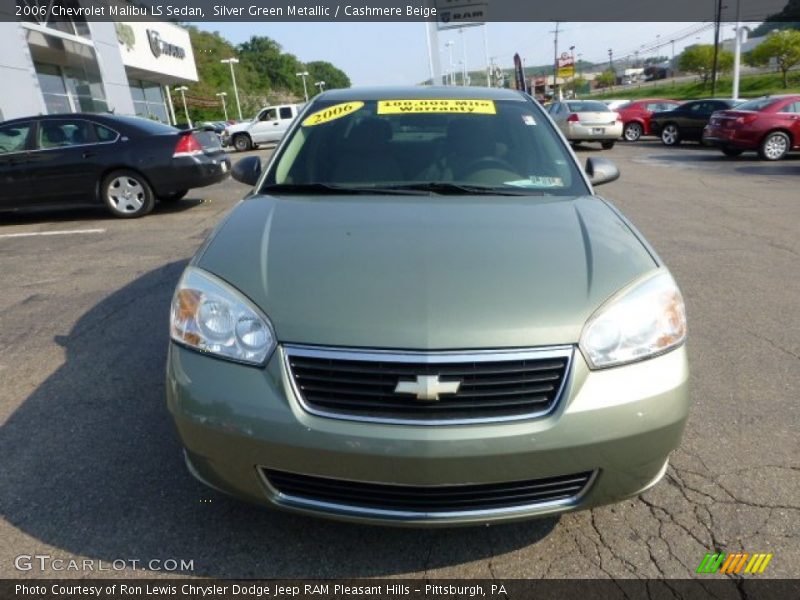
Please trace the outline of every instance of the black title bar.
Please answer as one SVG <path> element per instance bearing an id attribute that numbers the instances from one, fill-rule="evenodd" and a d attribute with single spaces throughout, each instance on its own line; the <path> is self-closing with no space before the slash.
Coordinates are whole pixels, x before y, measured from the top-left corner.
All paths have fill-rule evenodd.
<path id="1" fill-rule="evenodd" d="M 0 0 L 0 20 L 26 20 L 40 22 L 76 19 L 91 21 L 141 21 L 164 20 L 199 22 L 239 21 L 328 22 L 437 22 L 443 24 L 494 22 L 594 21 L 599 22 L 690 22 L 715 20 L 716 2 L 691 0 L 571 0 L 567 3 L 544 0 L 310 0 L 306 1 L 278 0 L 138 0 L 131 2 L 123 0 L 13 0 Z M 738 0 L 739 12 L 736 1 L 724 2 L 721 21 L 734 22 L 738 14 L 741 21 L 762 21 L 768 18 L 790 21 L 798 19 L 787 0 Z"/>

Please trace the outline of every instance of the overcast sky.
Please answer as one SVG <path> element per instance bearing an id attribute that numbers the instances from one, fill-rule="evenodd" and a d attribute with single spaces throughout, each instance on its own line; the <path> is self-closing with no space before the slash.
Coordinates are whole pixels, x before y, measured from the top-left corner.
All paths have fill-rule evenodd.
<path id="1" fill-rule="evenodd" d="M 343 69 L 350 77 L 354 85 L 416 84 L 430 77 L 426 38 L 426 26 L 422 23 L 280 23 L 227 22 L 223 23 L 196 23 L 203 30 L 218 31 L 235 45 L 257 34 L 274 38 L 285 50 L 297 56 L 301 61 L 326 60 Z M 666 42 L 702 24 L 693 23 L 562 23 L 558 49 L 563 52 L 573 45 L 586 61 L 607 61 L 609 48 L 613 48 L 615 59 L 633 53 L 643 45 L 666 44 L 659 54 L 671 56 L 671 47 Z M 512 68 L 513 53 L 519 52 L 527 65 L 550 64 L 553 60 L 553 23 L 528 22 L 524 23 L 490 23 L 486 26 L 489 54 L 502 67 Z M 472 71 L 486 67 L 483 37 L 483 27 L 465 28 L 463 35 L 454 30 L 438 32 L 443 70 L 450 61 L 444 46 L 448 40 L 454 41 L 453 52 L 457 70 L 466 45 L 468 66 Z M 683 46 L 700 42 L 710 44 L 713 40 L 713 28 L 675 43 L 678 54 Z M 724 24 L 723 38 L 733 37 L 733 24 Z"/>

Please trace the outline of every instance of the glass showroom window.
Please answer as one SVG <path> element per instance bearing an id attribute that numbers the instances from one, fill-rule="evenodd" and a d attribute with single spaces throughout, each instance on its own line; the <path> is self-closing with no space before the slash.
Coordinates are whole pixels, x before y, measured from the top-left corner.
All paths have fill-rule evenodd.
<path id="1" fill-rule="evenodd" d="M 134 103 L 136 115 L 169 124 L 168 114 L 162 89 L 161 84 L 135 79 L 129 79 L 129 83 Z"/>

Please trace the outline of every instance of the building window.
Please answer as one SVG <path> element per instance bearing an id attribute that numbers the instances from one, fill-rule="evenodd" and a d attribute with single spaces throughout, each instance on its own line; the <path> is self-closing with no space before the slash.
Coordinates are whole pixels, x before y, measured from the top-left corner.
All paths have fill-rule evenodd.
<path id="1" fill-rule="evenodd" d="M 164 123 L 169 124 L 167 109 L 161 85 L 157 83 L 134 79 L 129 79 L 129 83 L 133 100 L 136 115 L 146 118 Z"/>
<path id="2" fill-rule="evenodd" d="M 99 72 L 77 66 L 63 66 L 41 63 L 35 63 L 35 68 L 47 109 L 48 114 L 55 114 L 75 112 L 109 112 Z"/>

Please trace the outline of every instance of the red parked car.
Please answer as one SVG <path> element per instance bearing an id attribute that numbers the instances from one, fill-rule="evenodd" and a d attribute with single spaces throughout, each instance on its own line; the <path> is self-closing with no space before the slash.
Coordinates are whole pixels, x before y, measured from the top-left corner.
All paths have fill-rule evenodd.
<path id="1" fill-rule="evenodd" d="M 623 140 L 633 142 L 638 140 L 644 135 L 652 135 L 650 124 L 650 118 L 654 112 L 667 111 L 672 110 L 681 104 L 677 101 L 662 99 L 645 99 L 641 100 L 634 100 L 616 109 L 620 115 L 623 122 Z"/>
<path id="2" fill-rule="evenodd" d="M 703 139 L 705 143 L 719 147 L 726 156 L 733 157 L 741 155 L 745 151 L 757 151 L 762 159 L 774 161 L 783 158 L 792 150 L 800 150 L 800 94 L 764 97 L 746 102 L 733 109 L 715 112 L 704 131 Z"/>

